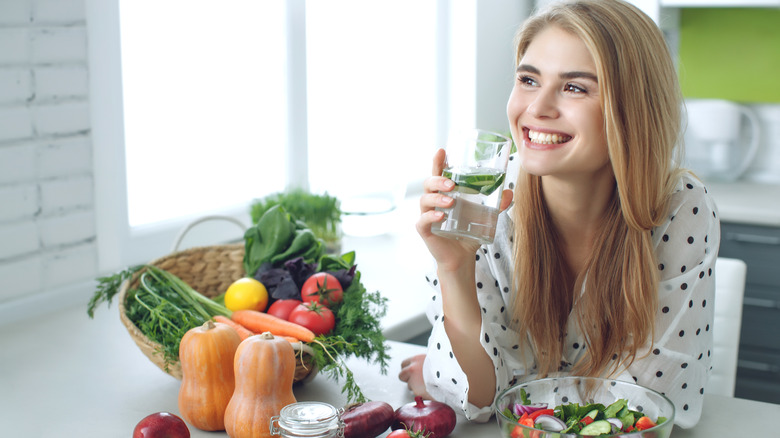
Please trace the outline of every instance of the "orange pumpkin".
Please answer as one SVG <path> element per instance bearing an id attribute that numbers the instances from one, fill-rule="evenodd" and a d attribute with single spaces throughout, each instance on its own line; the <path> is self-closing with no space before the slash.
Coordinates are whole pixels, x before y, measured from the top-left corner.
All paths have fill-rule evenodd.
<path id="1" fill-rule="evenodd" d="M 180 363 L 183 376 L 178 398 L 179 409 L 182 417 L 198 429 L 209 431 L 225 430 L 224 417 L 225 411 L 234 391 L 235 384 L 233 366 L 234 357 L 241 340 L 235 330 L 227 325 L 209 320 L 201 326 L 190 329 L 182 338 L 179 350 Z"/>
<path id="2" fill-rule="evenodd" d="M 225 412 L 225 429 L 230 438 L 271 438 L 269 427 L 271 417 L 278 415 L 283 407 L 296 402 L 292 389 L 296 364 L 294 349 L 286 339 L 274 337 L 269 331 L 259 335 L 250 336 L 241 342 L 236 352 L 234 362 L 235 390 Z"/>

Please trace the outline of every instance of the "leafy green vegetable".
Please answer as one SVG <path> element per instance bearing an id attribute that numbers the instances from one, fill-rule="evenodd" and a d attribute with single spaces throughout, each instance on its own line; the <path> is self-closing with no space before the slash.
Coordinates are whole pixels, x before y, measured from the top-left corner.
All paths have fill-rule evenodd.
<path id="1" fill-rule="evenodd" d="M 304 223 L 296 220 L 280 205 L 275 205 L 265 212 L 256 224 L 248 229 L 244 234 L 245 246 L 245 251 L 243 263 L 246 275 L 254 275 L 262 264 L 267 262 L 276 267 L 281 266 L 285 261 L 298 257 L 302 257 L 306 263 L 317 262 L 323 253 L 324 248 L 322 243 Z"/>
<path id="2" fill-rule="evenodd" d="M 599 435 L 593 431 L 600 430 L 603 424 L 585 429 L 589 424 L 600 423 L 604 420 L 615 418 L 619 419 L 626 428 L 635 428 L 637 420 L 645 415 L 640 412 L 629 409 L 627 399 L 619 399 L 608 406 L 598 403 L 589 403 L 584 405 L 574 402 L 559 405 L 554 408 L 554 416 L 564 422 L 565 427 L 557 433 L 564 434 L 576 434 Z M 522 417 L 517 413 L 521 410 L 515 405 L 515 409 L 508 407 L 502 411 L 505 416 L 519 422 Z M 520 401 L 515 404 L 519 405 L 528 406 L 532 404 L 524 388 L 520 388 Z M 655 424 L 660 424 L 667 419 L 660 416 Z M 536 428 L 541 428 L 537 424 Z"/>
<path id="3" fill-rule="evenodd" d="M 526 405 L 530 405 L 531 403 L 530 399 L 528 397 L 527 393 L 524 388 L 521 388 L 520 392 L 520 396 L 522 404 Z"/>
<path id="4" fill-rule="evenodd" d="M 337 241 L 341 234 L 339 225 L 341 221 L 341 212 L 338 199 L 327 194 L 318 195 L 299 189 L 294 189 L 283 192 L 272 194 L 253 202 L 250 211 L 253 224 L 258 223 L 259 219 L 273 206 L 280 205 L 297 219 L 303 221 L 314 233 L 317 237 L 329 242 Z"/>
<path id="5" fill-rule="evenodd" d="M 617 414 L 623 409 L 627 406 L 627 399 L 620 399 L 608 406 L 604 411 L 604 416 L 607 418 L 618 418 Z"/>
<path id="6" fill-rule="evenodd" d="M 627 407 L 624 407 L 618 412 L 617 417 L 624 425 L 630 424 L 632 425 L 635 423 L 636 419 L 632 411 Z"/>

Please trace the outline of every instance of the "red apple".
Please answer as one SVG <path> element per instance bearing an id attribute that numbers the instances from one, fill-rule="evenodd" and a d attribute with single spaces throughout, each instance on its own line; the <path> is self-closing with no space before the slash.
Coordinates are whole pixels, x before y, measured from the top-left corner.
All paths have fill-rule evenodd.
<path id="1" fill-rule="evenodd" d="M 159 412 L 147 416 L 140 421 L 136 426 L 133 433 L 133 438 L 190 438 L 190 432 L 185 422 L 179 417 L 168 412 Z"/>

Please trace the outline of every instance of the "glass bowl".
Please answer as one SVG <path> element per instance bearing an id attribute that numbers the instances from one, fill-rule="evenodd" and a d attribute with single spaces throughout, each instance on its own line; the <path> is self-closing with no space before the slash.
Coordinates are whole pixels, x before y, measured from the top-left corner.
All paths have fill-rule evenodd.
<path id="1" fill-rule="evenodd" d="M 616 437 L 668 438 L 671 433 L 675 417 L 675 409 L 673 403 L 665 396 L 651 389 L 632 383 L 610 379 L 568 376 L 567 377 L 547 378 L 521 383 L 504 390 L 495 401 L 496 416 L 502 438 L 535 438 L 582 437 L 583 435 L 568 433 L 553 432 L 518 424 L 514 419 L 507 416 L 504 412 L 507 407 L 511 410 L 515 403 L 521 403 L 521 390 L 525 391 L 528 398 L 533 404 L 545 404 L 553 410 L 556 406 L 577 403 L 581 406 L 593 403 L 600 403 L 606 407 L 620 399 L 628 400 L 628 409 L 641 412 L 655 422 L 660 417 L 667 418 L 664 422 L 654 427 L 640 431 L 624 432 L 620 431 L 599 435 L 589 435 L 587 436 Z"/>

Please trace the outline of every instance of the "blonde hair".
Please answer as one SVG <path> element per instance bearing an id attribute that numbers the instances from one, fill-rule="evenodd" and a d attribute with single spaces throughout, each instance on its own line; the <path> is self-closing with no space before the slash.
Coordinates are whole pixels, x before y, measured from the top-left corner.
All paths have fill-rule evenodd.
<path id="1" fill-rule="evenodd" d="M 681 95 L 673 62 L 662 34 L 653 21 L 635 7 L 621 0 L 581 0 L 554 5 L 530 18 L 516 36 L 516 55 L 518 64 L 535 35 L 548 26 L 556 26 L 582 39 L 595 61 L 609 155 L 616 182 L 614 194 L 603 216 L 603 225 L 583 272 L 570 273 L 542 195 L 540 177 L 522 173 L 516 186 L 514 211 L 515 270 L 514 326 L 522 333 L 527 333 L 526 343 L 535 351 L 537 371 L 544 376 L 559 370 L 570 311 L 576 308 L 574 320 L 585 337 L 585 352 L 571 371 L 582 376 L 611 375 L 633 362 L 644 345 L 653 340 L 659 278 L 650 232 L 666 219 L 669 198 L 678 177 L 680 148 L 676 148 L 680 135 Z"/>

